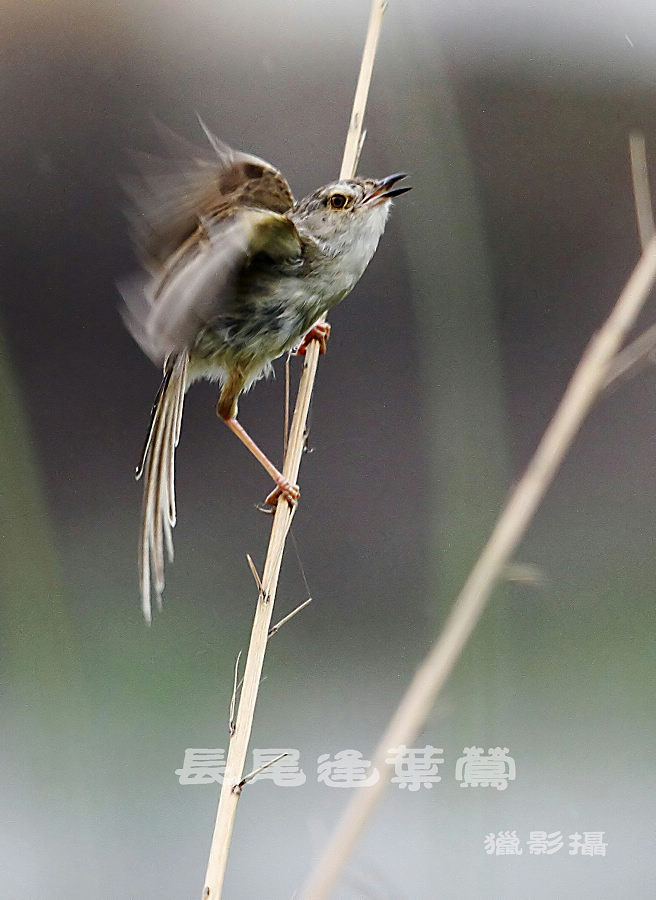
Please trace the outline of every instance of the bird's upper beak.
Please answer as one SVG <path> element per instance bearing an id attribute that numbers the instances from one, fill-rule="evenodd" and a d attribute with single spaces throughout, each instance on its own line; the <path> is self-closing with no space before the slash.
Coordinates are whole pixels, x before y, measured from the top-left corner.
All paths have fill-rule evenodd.
<path id="1" fill-rule="evenodd" d="M 396 173 L 378 181 L 371 192 L 364 198 L 364 203 L 372 206 L 376 206 L 388 200 L 411 190 L 411 187 L 402 187 L 391 190 L 394 184 L 407 177 L 407 173 Z"/>

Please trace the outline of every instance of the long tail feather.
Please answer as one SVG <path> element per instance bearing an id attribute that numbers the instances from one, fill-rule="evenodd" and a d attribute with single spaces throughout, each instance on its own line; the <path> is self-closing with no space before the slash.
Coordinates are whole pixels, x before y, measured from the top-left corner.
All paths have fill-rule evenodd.
<path id="1" fill-rule="evenodd" d="M 171 375 L 171 369 L 168 369 L 164 375 L 151 409 L 148 429 L 140 457 L 140 460 L 135 472 L 135 476 L 136 480 L 140 480 L 143 475 L 151 446 L 153 434 L 160 414 L 160 405 L 162 398 L 168 387 Z"/>
<path id="2" fill-rule="evenodd" d="M 165 548 L 169 561 L 173 560 L 172 532 L 176 519 L 174 465 L 176 448 L 178 444 L 185 392 L 187 385 L 188 353 L 182 353 L 170 365 L 165 374 L 154 404 L 141 462 L 137 470 L 137 478 L 144 476 L 144 486 L 139 553 L 140 585 L 142 607 L 145 619 L 150 624 L 152 617 L 151 592 L 154 592 L 157 605 L 161 610 L 164 581 Z"/>

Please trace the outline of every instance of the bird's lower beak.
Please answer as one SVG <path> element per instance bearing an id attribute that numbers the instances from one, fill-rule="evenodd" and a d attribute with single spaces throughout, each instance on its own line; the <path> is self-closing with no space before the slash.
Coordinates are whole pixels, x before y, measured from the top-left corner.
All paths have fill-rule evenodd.
<path id="1" fill-rule="evenodd" d="M 396 173 L 378 181 L 374 188 L 365 199 L 365 203 L 375 206 L 379 204 L 402 194 L 410 190 L 410 187 L 406 187 L 391 189 L 394 184 L 407 177 L 407 173 Z"/>

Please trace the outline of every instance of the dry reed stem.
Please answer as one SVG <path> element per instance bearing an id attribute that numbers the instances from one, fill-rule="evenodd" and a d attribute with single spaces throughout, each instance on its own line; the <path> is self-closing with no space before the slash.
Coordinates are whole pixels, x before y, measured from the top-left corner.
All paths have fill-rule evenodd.
<path id="1" fill-rule="evenodd" d="M 280 498 L 276 508 L 255 613 L 234 730 L 230 742 L 202 897 L 206 900 L 218 900 L 221 896 L 251 730 L 270 626 L 278 580 L 286 539 L 295 512 L 284 499 Z M 362 125 L 383 13 L 387 4 L 381 0 L 372 0 L 371 13 L 340 174 L 340 178 L 353 177 L 361 146 Z M 319 341 L 314 340 L 307 347 L 282 473 L 291 483 L 296 483 L 305 441 L 307 419 L 320 351 Z"/>
<path id="2" fill-rule="evenodd" d="M 460 656 L 487 604 L 491 593 L 527 528 L 590 409 L 604 386 L 609 367 L 641 310 L 656 279 L 656 237 L 651 237 L 643 249 L 643 254 L 601 330 L 592 337 L 576 369 L 561 401 L 523 476 L 514 489 L 481 555 L 474 566 L 435 644 L 416 673 L 379 743 L 371 764 L 382 773 L 377 784 L 355 793 L 315 869 L 301 894 L 304 900 L 327 900 L 351 854 L 358 838 L 387 787 L 387 757 L 391 747 L 411 744 L 421 729 L 439 693 Z M 644 181 L 638 190 L 644 192 Z M 638 201 L 643 206 L 644 194 Z"/>
<path id="3" fill-rule="evenodd" d="M 355 176 L 364 138 L 363 131 L 363 122 L 379 37 L 382 25 L 382 20 L 387 4 L 386 0 L 372 0 L 370 16 L 353 106 L 339 177 L 344 180 Z"/>
<path id="4" fill-rule="evenodd" d="M 634 132 L 629 136 L 630 148 L 631 170 L 638 231 L 641 245 L 643 250 L 655 231 L 647 164 L 645 140 L 643 133 Z M 656 325 L 653 325 L 616 355 L 608 371 L 604 387 L 607 388 L 617 381 L 635 373 L 643 365 L 648 363 L 650 355 L 656 348 Z"/>
<path id="5" fill-rule="evenodd" d="M 641 247 L 644 248 L 654 234 L 655 229 L 648 174 L 645 139 L 643 134 L 639 132 L 632 132 L 629 137 L 631 168 L 636 217 Z"/>

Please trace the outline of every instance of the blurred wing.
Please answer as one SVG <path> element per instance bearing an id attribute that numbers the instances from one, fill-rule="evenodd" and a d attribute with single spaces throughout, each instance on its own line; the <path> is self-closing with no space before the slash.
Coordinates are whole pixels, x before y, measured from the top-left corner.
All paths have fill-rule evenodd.
<path id="1" fill-rule="evenodd" d="M 279 213 L 248 208 L 208 223 L 193 236 L 160 277 L 149 279 L 136 279 L 119 286 L 125 302 L 123 313 L 128 328 L 147 354 L 157 363 L 190 348 L 198 332 L 223 312 L 232 300 L 236 279 L 256 254 L 266 254 L 273 262 L 298 259 L 301 254 L 301 240 L 292 221 Z"/>
<path id="2" fill-rule="evenodd" d="M 168 161 L 144 154 L 133 155 L 141 174 L 124 180 L 123 184 L 132 206 L 128 213 L 135 245 L 141 261 L 151 272 L 157 272 L 195 231 L 200 222 L 222 218 L 228 210 L 240 207 L 264 209 L 279 213 L 286 213 L 295 203 L 289 185 L 280 172 L 268 163 L 255 156 L 234 150 L 210 133 L 201 121 L 212 150 L 199 150 L 162 126 L 158 126 L 172 155 Z"/>

